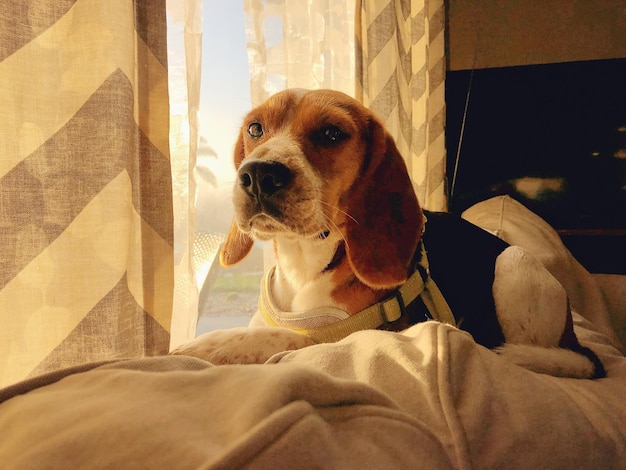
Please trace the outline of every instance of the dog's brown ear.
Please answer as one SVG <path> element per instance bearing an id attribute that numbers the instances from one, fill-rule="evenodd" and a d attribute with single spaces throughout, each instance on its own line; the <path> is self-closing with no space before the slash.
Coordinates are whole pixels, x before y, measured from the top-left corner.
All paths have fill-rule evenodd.
<path id="1" fill-rule="evenodd" d="M 372 117 L 368 129 L 367 144 L 364 168 L 351 189 L 347 198 L 346 211 L 354 220 L 348 219 L 344 235 L 347 242 L 347 252 L 350 263 L 358 278 L 365 284 L 375 288 L 394 288 L 407 280 L 412 259 L 423 228 L 423 215 L 408 174 L 406 166 L 392 138 L 377 119 Z"/>
<path id="2" fill-rule="evenodd" d="M 250 251 L 254 242 L 250 236 L 240 231 L 236 223 L 233 221 L 225 242 L 220 250 L 219 261 L 222 266 L 227 267 L 234 265 L 243 259 Z"/>
<path id="3" fill-rule="evenodd" d="M 227 237 L 220 251 L 219 259 L 221 266 L 228 267 L 234 265 L 243 259 L 250 251 L 254 242 L 250 236 L 240 231 L 235 221 L 233 220 Z M 236 169 L 238 169 L 245 155 L 242 131 L 240 132 L 234 148 L 234 164 Z"/>

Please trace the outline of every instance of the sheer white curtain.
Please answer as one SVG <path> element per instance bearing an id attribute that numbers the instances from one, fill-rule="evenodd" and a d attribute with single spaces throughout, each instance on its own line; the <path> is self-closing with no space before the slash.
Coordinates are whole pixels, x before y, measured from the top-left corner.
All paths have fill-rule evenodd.
<path id="1" fill-rule="evenodd" d="M 200 80 L 201 72 L 203 11 L 202 0 L 166 0 L 167 12 L 170 119 L 170 144 L 174 223 L 174 280 L 173 307 L 171 323 L 170 349 L 190 340 L 195 336 L 196 324 L 198 316 L 198 289 L 196 279 L 196 265 L 194 261 L 195 223 L 195 172 L 198 136 L 198 111 L 200 96 Z"/>
<path id="2" fill-rule="evenodd" d="M 244 0 L 252 106 L 256 106 L 273 94 L 286 88 L 332 88 L 354 96 L 354 64 L 355 60 L 354 41 L 354 3 L 334 0 L 290 0 L 278 1 Z"/>

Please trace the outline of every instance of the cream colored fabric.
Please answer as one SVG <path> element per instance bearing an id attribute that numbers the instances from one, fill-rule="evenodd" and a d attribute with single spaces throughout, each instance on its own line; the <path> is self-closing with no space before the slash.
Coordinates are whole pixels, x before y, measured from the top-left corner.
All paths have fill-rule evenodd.
<path id="1" fill-rule="evenodd" d="M 400 410 L 388 397 L 363 383 L 336 378 L 301 365 L 213 366 L 193 358 L 171 356 L 115 364 L 72 375 L 58 381 L 59 374 L 44 380 L 53 384 L 39 388 L 34 384 L 11 390 L 11 394 L 30 392 L 0 404 L 0 427 L 12 430 L 0 440 L 0 459 L 3 469 L 134 468 L 166 469 L 327 468 L 452 468 L 436 437 L 425 425 Z"/>
<path id="2" fill-rule="evenodd" d="M 610 320 L 617 337 L 622 346 L 622 352 L 626 348 L 622 345 L 626 345 L 626 302 L 623 301 L 626 299 L 626 282 L 623 275 L 613 274 L 592 274 L 593 278 L 602 293 L 602 297 L 607 304 Z"/>
<path id="3" fill-rule="evenodd" d="M 435 211 L 445 210 L 447 206 L 445 178 L 446 164 L 445 137 L 445 56 L 444 51 L 445 9 L 443 0 L 358 0 L 357 5 L 357 16 L 355 28 L 357 40 L 356 77 L 357 86 L 356 97 L 365 105 L 377 113 L 395 139 L 401 154 L 404 156 L 420 202 L 425 208 Z"/>
<path id="4" fill-rule="evenodd" d="M 364 382 L 387 394 L 409 415 L 426 424 L 443 445 L 455 468 L 505 468 L 509 469 L 558 468 L 613 468 L 621 466 L 626 446 L 626 408 L 623 401 L 623 391 L 626 384 L 626 359 L 615 349 L 607 345 L 606 338 L 593 332 L 593 327 L 577 316 L 577 333 L 582 341 L 600 353 L 610 378 L 595 382 L 586 380 L 560 379 L 533 373 L 511 364 L 491 351 L 477 345 L 468 334 L 448 326 L 433 322 L 414 326 L 400 335 L 382 331 L 365 331 L 357 333 L 338 343 L 318 345 L 273 358 L 274 362 L 309 365 L 332 375 Z"/>
<path id="5" fill-rule="evenodd" d="M 44 371 L 90 360 L 159 354 L 168 351 L 173 287 L 173 237 L 171 183 L 169 156 L 169 117 L 164 4 L 146 1 L 77 0 L 73 1 L 9 2 L 0 11 L 0 225 L 0 384 L 7 384 Z"/>
<path id="6" fill-rule="evenodd" d="M 267 365 L 213 366 L 196 359 L 175 356 L 116 363 L 85 372 L 75 371 L 61 381 L 58 373 L 0 392 L 0 428 L 12 430 L 0 439 L 0 460 L 5 469 L 124 468 L 180 469 L 203 468 L 237 469 L 246 468 L 424 468 L 431 469 L 510 468 L 621 468 L 626 450 L 626 411 L 622 395 L 626 382 L 626 360 L 588 323 L 576 315 L 576 332 L 584 343 L 598 352 L 608 370 L 608 378 L 595 381 L 556 378 L 533 373 L 511 364 L 493 352 L 477 345 L 468 334 L 437 322 L 420 323 L 401 334 L 372 330 L 358 332 L 339 342 L 322 344 L 276 356 Z"/>

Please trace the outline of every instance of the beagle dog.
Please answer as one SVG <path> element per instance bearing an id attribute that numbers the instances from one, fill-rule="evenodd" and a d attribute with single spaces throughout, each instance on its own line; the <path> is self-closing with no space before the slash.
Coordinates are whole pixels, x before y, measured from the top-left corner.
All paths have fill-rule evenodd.
<path id="1" fill-rule="evenodd" d="M 528 369 L 553 375 L 586 378 L 602 377 L 605 373 L 599 358 L 575 337 L 566 292 L 532 255 L 451 214 L 421 210 L 405 165 L 393 139 L 373 113 L 343 93 L 327 90 L 289 90 L 276 94 L 246 116 L 235 146 L 234 161 L 238 172 L 234 192 L 235 219 L 220 254 L 221 265 L 230 266 L 242 260 L 251 249 L 255 240 L 272 241 L 277 265 L 264 277 L 258 309 L 249 328 L 207 333 L 173 353 L 196 355 L 217 362 L 262 362 L 277 352 L 340 339 L 364 327 L 400 331 L 419 322 L 433 319 L 450 323 L 472 334 L 476 342 L 494 350 Z"/>

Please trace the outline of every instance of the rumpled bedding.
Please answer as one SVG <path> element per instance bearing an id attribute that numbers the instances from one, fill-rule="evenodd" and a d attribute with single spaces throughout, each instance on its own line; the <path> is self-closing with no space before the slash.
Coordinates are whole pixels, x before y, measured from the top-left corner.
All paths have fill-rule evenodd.
<path id="1" fill-rule="evenodd" d="M 469 334 L 434 321 L 416 325 L 401 333 L 362 330 L 341 341 L 278 354 L 262 365 L 213 365 L 196 358 L 173 356 L 94 364 L 52 373 L 0 390 L 0 467 L 13 469 L 100 468 L 268 468 L 277 469 L 338 468 L 513 469 L 626 468 L 626 364 L 617 335 L 605 332 L 615 316 L 626 317 L 625 293 L 626 275 L 607 278 L 585 273 L 580 282 L 568 281 L 583 312 L 574 313 L 575 330 L 581 342 L 600 355 L 609 375 L 596 381 L 557 378 L 526 371 L 474 342 Z M 485 205 L 499 225 L 488 229 L 503 232 L 503 220 L 530 216 L 512 200 L 496 200 L 498 209 Z M 573 261 L 569 259 L 552 260 L 555 271 Z M 572 256 L 558 248 L 559 257 Z M 588 317 L 602 323 L 598 328 Z"/>

